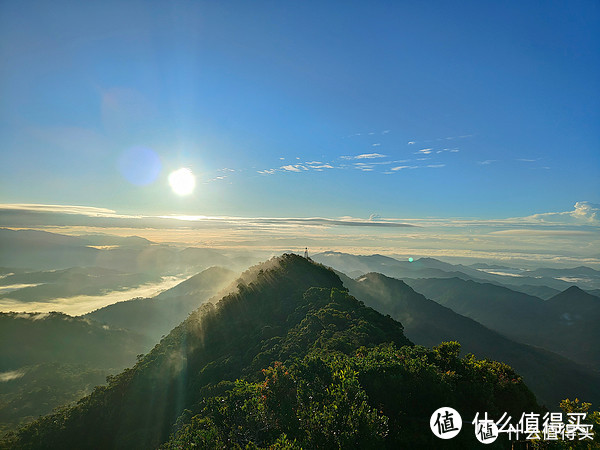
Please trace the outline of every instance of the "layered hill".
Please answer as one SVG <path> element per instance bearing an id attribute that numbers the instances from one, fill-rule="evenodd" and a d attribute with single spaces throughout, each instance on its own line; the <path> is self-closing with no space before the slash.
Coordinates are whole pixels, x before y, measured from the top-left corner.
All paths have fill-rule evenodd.
<path id="1" fill-rule="evenodd" d="M 585 398 L 594 403 L 600 403 L 600 373 L 593 371 L 557 354 L 514 341 L 484 326 L 477 322 L 435 302 L 416 292 L 403 281 L 387 277 L 381 274 L 370 273 L 353 280 L 340 274 L 341 278 L 351 294 L 382 313 L 389 314 L 404 325 L 405 333 L 413 342 L 431 347 L 438 345 L 443 341 L 456 340 L 461 343 L 463 351 L 473 353 L 479 357 L 491 358 L 508 364 L 519 372 L 540 401 L 550 408 L 565 398 Z"/>
<path id="2" fill-rule="evenodd" d="M 475 267 L 458 264 L 452 264 L 432 258 L 420 258 L 413 261 L 401 261 L 384 255 L 355 255 L 344 253 L 327 251 L 313 256 L 315 260 L 342 272 L 352 277 L 356 277 L 371 272 L 381 273 L 388 276 L 401 279 L 408 278 L 456 278 L 496 284 L 527 293 L 540 292 L 544 295 L 551 295 L 551 289 L 562 291 L 572 284 L 577 284 L 583 288 L 590 289 L 597 288 L 600 281 L 600 273 L 589 268 L 564 269 L 571 277 L 561 276 L 561 270 L 553 269 L 541 269 L 537 271 L 531 271 L 501 267 L 497 269 L 493 266 L 479 265 Z M 597 274 L 597 277 L 590 274 Z"/>
<path id="3" fill-rule="evenodd" d="M 146 276 L 169 275 L 194 272 L 216 265 L 231 267 L 247 267 L 247 258 L 230 258 L 213 249 L 203 248 L 190 248 L 182 249 L 167 245 L 154 243 L 145 239 L 133 236 L 125 238 L 105 235 L 70 236 L 34 230 L 13 230 L 0 228 L 0 266 L 35 271 L 62 270 L 77 267 L 98 267 L 128 273 L 141 273 Z"/>
<path id="4" fill-rule="evenodd" d="M 450 279 L 404 279 L 405 282 L 418 292 L 458 313 L 474 320 L 517 341 L 545 348 L 580 363 L 585 364 L 600 370 L 600 329 L 598 325 L 600 318 L 600 299 L 576 287 L 572 287 L 546 301 L 503 287 L 490 284 L 452 278 Z"/>
<path id="5" fill-rule="evenodd" d="M 306 448 L 355 447 L 367 448 L 398 447 L 429 448 L 439 442 L 429 430 L 429 416 L 441 405 L 453 406 L 468 416 L 484 409 L 492 414 L 538 410 L 534 397 L 516 373 L 506 365 L 458 357 L 459 344 L 449 343 L 432 350 L 413 346 L 403 333 L 402 324 L 379 313 L 352 297 L 334 272 L 295 255 L 285 255 L 250 270 L 240 278 L 237 292 L 225 296 L 215 307 L 209 302 L 194 312 L 134 366 L 114 378 L 72 407 L 41 419 L 8 437 L 1 445 L 22 448 L 152 448 L 162 444 L 166 448 L 258 446 L 289 445 Z M 473 433 L 463 433 L 447 448 L 464 448 L 474 441 Z"/>

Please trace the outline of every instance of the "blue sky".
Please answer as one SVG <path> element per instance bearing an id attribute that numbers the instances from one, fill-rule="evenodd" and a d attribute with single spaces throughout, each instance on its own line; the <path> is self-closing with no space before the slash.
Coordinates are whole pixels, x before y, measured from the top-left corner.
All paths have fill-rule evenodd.
<path id="1" fill-rule="evenodd" d="M 542 2 L 190 2 L 23 2 L 0 3 L 0 196 L 0 203 L 70 205 L 105 208 L 124 214 L 262 217 L 447 218 L 503 219 L 549 213 L 575 213 L 575 202 L 600 203 L 600 6 L 596 1 Z M 168 174 L 184 166 L 195 172 L 197 185 L 193 194 L 179 197 L 168 187 Z"/>

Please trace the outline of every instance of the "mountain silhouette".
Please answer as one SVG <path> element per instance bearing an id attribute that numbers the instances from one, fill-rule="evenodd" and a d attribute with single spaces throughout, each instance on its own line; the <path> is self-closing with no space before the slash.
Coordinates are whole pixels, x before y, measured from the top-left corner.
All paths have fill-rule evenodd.
<path id="1" fill-rule="evenodd" d="M 547 304 L 557 311 L 562 314 L 567 314 L 574 318 L 577 317 L 583 318 L 587 316 L 588 320 L 592 315 L 595 319 L 600 316 L 600 298 L 585 291 L 576 286 L 572 286 L 567 289 L 547 300 Z"/>

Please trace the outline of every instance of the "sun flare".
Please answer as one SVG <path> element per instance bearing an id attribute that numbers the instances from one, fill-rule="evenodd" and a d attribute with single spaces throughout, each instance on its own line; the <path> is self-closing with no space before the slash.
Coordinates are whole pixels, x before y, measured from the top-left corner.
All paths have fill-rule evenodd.
<path id="1" fill-rule="evenodd" d="M 196 182 L 195 177 L 191 170 L 187 168 L 182 168 L 170 173 L 168 179 L 169 183 L 172 189 L 176 194 L 181 196 L 188 195 L 192 193 L 195 187 Z"/>

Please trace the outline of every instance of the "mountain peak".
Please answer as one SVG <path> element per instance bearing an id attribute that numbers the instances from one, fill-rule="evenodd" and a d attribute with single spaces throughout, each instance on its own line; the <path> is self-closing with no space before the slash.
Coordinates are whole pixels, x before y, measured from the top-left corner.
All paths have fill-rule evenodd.
<path id="1" fill-rule="evenodd" d="M 546 302 L 550 305 L 560 310 L 561 314 L 566 312 L 582 316 L 582 315 L 597 314 L 600 316 L 600 299 L 576 286 L 571 286 L 548 300 Z"/>
<path id="2" fill-rule="evenodd" d="M 571 299 L 581 297 L 595 297 L 575 285 L 573 285 L 558 294 L 548 300 L 549 302 L 560 301 L 568 301 Z"/>
<path id="3" fill-rule="evenodd" d="M 584 293 L 586 292 L 584 291 L 577 286 L 575 285 L 573 285 L 563 291 L 563 293 L 568 293 L 572 294 L 577 293 L 577 294 Z"/>

